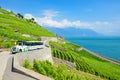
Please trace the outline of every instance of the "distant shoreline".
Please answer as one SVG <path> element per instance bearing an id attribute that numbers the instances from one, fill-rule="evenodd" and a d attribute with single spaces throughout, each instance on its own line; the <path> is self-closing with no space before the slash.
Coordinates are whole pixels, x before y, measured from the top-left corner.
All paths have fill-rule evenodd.
<path id="1" fill-rule="evenodd" d="M 104 56 L 102 55 L 100 55 L 89 50 L 83 47 L 82 48 L 87 51 L 91 54 L 99 58 L 107 61 L 115 64 L 120 65 L 120 61 L 115 60 Z"/>
<path id="2" fill-rule="evenodd" d="M 116 60 L 113 59 L 102 55 L 96 53 L 91 51 L 92 50 L 89 50 L 85 48 L 84 47 L 77 44 L 71 42 L 71 43 L 76 45 L 83 49 L 84 50 L 88 51 L 89 53 L 99 58 L 107 61 L 115 64 L 120 65 L 120 61 Z"/>
<path id="3" fill-rule="evenodd" d="M 116 56 L 116 58 L 111 58 L 112 57 L 104 56 L 104 55 L 98 54 L 99 52 L 98 53 L 94 52 L 94 50 L 92 51 L 88 48 L 85 47 L 85 46 L 90 46 L 86 44 L 91 44 L 91 40 L 93 41 L 93 40 L 102 40 L 103 39 L 103 40 L 116 40 L 116 38 L 119 38 L 117 40 L 120 40 L 120 37 L 114 37 L 113 39 L 112 37 L 107 37 L 106 39 L 105 37 L 98 37 L 98 38 L 87 38 L 86 36 L 85 38 L 72 38 L 72 37 L 71 38 L 66 38 L 66 40 L 70 41 L 70 42 L 79 46 L 85 50 L 89 52 L 93 55 L 97 57 L 102 59 L 111 62 L 111 63 L 115 63 L 115 64 L 120 65 L 120 61 L 118 57 L 117 54 L 112 53 L 113 55 Z M 79 42 L 77 42 L 78 39 L 80 41 L 81 39 L 83 39 L 83 40 L 88 40 L 88 41 L 85 41 L 88 42 L 88 43 L 85 44 L 85 46 L 82 45 L 82 43 L 84 44 L 85 42 L 84 43 L 82 41 L 80 45 Z M 112 43 L 111 42 L 106 42 L 106 44 Z M 115 44 L 119 43 L 119 42 L 116 42 L 114 41 L 115 42 Z M 100 45 L 100 47 L 102 47 L 104 49 L 105 48 Z M 92 44 L 95 44 L 92 42 Z M 76 41 L 76 43 L 74 41 Z M 97 45 L 99 45 L 98 43 Z M 115 48 L 113 48 L 115 50 Z M 117 53 L 119 53 L 118 51 Z M 108 52 L 107 53 L 109 54 Z M 96 49 L 97 50 L 97 48 Z M 105 52 L 105 51 L 103 53 Z M 101 43 L 102 44 L 102 43 Z M 104 44 L 104 43 L 103 43 Z M 82 45 L 82 46 L 81 46 Z M 104 46 L 104 45 L 103 45 Z M 95 49 L 95 48 L 94 48 Z M 108 48 L 109 49 L 109 48 Z M 119 54 L 118 55 L 119 55 Z"/>

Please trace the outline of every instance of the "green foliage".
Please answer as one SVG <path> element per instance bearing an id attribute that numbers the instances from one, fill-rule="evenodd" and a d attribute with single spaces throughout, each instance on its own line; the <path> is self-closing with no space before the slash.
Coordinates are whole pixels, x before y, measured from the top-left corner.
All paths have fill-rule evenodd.
<path id="1" fill-rule="evenodd" d="M 94 79 L 96 78 L 91 78 L 89 74 L 85 74 L 87 75 L 83 74 L 79 75 L 81 74 L 76 71 L 78 70 L 73 70 L 68 68 L 67 66 L 63 65 L 53 65 L 48 61 L 42 61 L 34 60 L 33 65 L 33 70 L 39 73 L 50 77 L 55 79 L 56 80 L 88 80 L 86 79 L 91 80 L 96 80 Z M 83 77 L 83 75 L 85 76 L 87 77 Z M 99 79 L 95 79 L 97 80 L 99 80 Z"/>
<path id="2" fill-rule="evenodd" d="M 95 70 L 94 73 L 96 75 L 101 75 L 99 76 L 112 80 L 116 80 L 114 79 L 119 80 L 120 79 L 120 75 L 119 77 L 120 71 L 120 66 L 119 65 L 113 64 L 109 62 L 96 57 L 92 55 L 88 52 L 84 50 L 82 50 L 79 52 L 82 58 Z"/>
<path id="3" fill-rule="evenodd" d="M 4 48 L 2 47 L 7 48 L 8 48 L 12 46 L 13 44 L 11 42 L 7 41 L 3 43 L 1 43 L 1 47 Z"/>
<path id="4" fill-rule="evenodd" d="M 76 45 L 72 45 L 72 46 L 71 48 L 70 43 L 67 43 L 66 45 L 53 42 L 50 43 L 52 48 L 52 52 L 53 56 L 58 58 L 72 62 L 75 62 L 76 66 L 77 71 L 78 70 L 81 70 L 86 72 L 90 72 L 90 73 L 94 72 L 92 68 L 81 58 L 78 54 L 73 51 L 77 50 L 73 48 L 76 48 Z"/>
<path id="5" fill-rule="evenodd" d="M 19 40 L 34 40 L 34 39 L 27 37 L 21 36 L 21 34 L 17 34 L 12 32 L 8 30 L 2 29 L 4 30 L 0 30 L 0 36 L 6 37 L 10 39 Z"/>
<path id="6" fill-rule="evenodd" d="M 95 56 L 84 50 L 80 50 L 79 52 L 78 48 L 80 48 L 79 46 L 75 45 L 72 44 L 67 42 L 66 44 L 62 44 L 54 42 L 50 42 L 50 43 L 52 50 L 52 55 L 55 57 L 65 60 L 73 62 L 76 64 L 76 69 L 79 70 L 93 74 L 97 76 L 102 76 L 100 77 L 106 78 L 110 80 L 114 79 L 117 80 L 117 79 L 119 80 L 120 78 L 119 73 L 120 75 L 120 66 L 113 64 L 107 61 L 101 59 Z"/>
<path id="7" fill-rule="evenodd" d="M 57 74 L 52 70 L 54 69 L 52 65 L 49 61 L 45 61 L 41 62 L 41 61 L 34 60 L 34 65 L 33 66 L 34 70 L 44 75 L 51 76 L 55 76 Z"/>
<path id="8" fill-rule="evenodd" d="M 23 15 L 22 15 L 19 13 L 17 13 L 17 17 L 20 18 L 24 18 Z"/>
<path id="9" fill-rule="evenodd" d="M 32 66 L 31 66 L 29 61 L 26 59 L 24 63 L 24 67 L 28 69 L 32 69 Z"/>
<path id="10" fill-rule="evenodd" d="M 12 12 L 7 11 L 1 8 L 0 9 L 0 38 L 2 35 L 2 39 L 6 38 L 10 40 L 6 40 L 8 41 L 13 40 L 40 40 L 40 37 L 43 36 L 55 36 L 55 35 L 46 29 L 42 27 L 35 22 L 34 21 L 33 17 L 31 20 L 30 20 L 23 18 L 24 17 L 20 14 L 21 13 L 17 14 L 17 16 Z M 21 35 L 23 34 L 27 34 L 31 36 L 34 36 L 32 37 L 25 37 Z M 2 46 L 5 47 L 3 46 L 8 47 L 10 47 L 10 43 L 9 46 L 7 42 L 7 44 L 3 43 Z M 18 32 L 16 33 L 15 31 L 17 30 Z M 35 38 L 37 39 L 34 39 Z"/>

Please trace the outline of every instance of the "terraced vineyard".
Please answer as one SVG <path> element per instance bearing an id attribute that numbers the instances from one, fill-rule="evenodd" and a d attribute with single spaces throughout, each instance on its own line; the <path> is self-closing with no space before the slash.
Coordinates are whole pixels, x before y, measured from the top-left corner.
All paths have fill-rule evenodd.
<path id="1" fill-rule="evenodd" d="M 61 59 L 73 62 L 76 64 L 76 69 L 79 70 L 93 74 L 97 76 L 102 76 L 100 77 L 105 78 L 111 80 L 119 80 L 120 78 L 119 73 L 120 75 L 120 66 L 115 64 L 113 64 L 107 61 L 101 59 L 97 57 L 92 55 L 88 52 L 84 50 L 80 50 L 80 51 L 78 50 L 79 46 L 74 45 L 70 43 L 63 44 L 52 42 L 51 41 L 52 52 L 53 56 Z"/>
<path id="2" fill-rule="evenodd" d="M 56 80 L 104 80 L 98 76 L 99 77 L 90 74 L 88 73 L 87 73 L 73 69 L 71 69 L 65 65 L 61 64 L 61 65 L 56 64 L 52 65 L 49 61 L 42 61 L 34 60 L 33 65 L 32 67 L 30 63 L 28 60 L 25 60 L 24 67 L 28 69 L 31 69 L 39 73 L 50 77 Z"/>
<path id="3" fill-rule="evenodd" d="M 13 42 L 11 41 L 18 40 L 39 40 L 40 36 L 56 36 L 50 32 L 46 29 L 39 25 L 35 22 L 30 19 L 26 19 L 22 17 L 18 17 L 18 14 L 15 14 L 11 11 L 7 11 L 1 8 L 0 9 L 0 47 L 4 48 L 8 48 L 13 45 Z M 24 34 L 29 35 L 30 37 L 22 36 Z M 30 36 L 34 36 L 32 37 Z"/>
<path id="4" fill-rule="evenodd" d="M 91 67 L 86 63 L 85 62 L 81 57 L 72 50 L 71 50 L 68 48 L 66 47 L 65 49 L 65 46 L 61 44 L 55 43 L 50 43 L 52 44 L 51 47 L 52 45 L 52 50 L 53 56 L 58 58 L 72 62 L 74 62 L 76 64 L 76 68 L 77 70 L 81 70 L 87 72 L 93 73 L 95 71 L 92 71 Z M 62 46 L 57 46 L 60 45 Z M 68 43 L 67 45 L 69 45 Z M 75 45 L 74 44 L 74 46 L 75 46 Z"/>

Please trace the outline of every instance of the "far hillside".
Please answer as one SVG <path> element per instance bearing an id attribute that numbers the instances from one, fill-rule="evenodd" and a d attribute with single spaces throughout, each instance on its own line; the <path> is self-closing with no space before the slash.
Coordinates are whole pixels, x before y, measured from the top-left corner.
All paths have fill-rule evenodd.
<path id="1" fill-rule="evenodd" d="M 39 25 L 34 21 L 34 18 L 30 19 L 25 19 L 20 13 L 16 14 L 15 14 L 11 11 L 7 11 L 1 8 L 0 9 L 0 46 L 1 48 L 5 48 L 9 47 L 13 45 L 13 41 L 16 40 L 40 40 L 40 36 L 55 36 L 55 35 L 46 29 Z"/>

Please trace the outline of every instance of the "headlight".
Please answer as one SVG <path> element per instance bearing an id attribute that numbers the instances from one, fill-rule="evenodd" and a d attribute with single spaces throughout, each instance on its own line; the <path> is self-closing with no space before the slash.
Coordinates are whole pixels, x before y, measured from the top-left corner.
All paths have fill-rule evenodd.
<path id="1" fill-rule="evenodd" d="M 16 49 L 16 47 L 12 47 L 12 50 L 15 51 Z"/>

